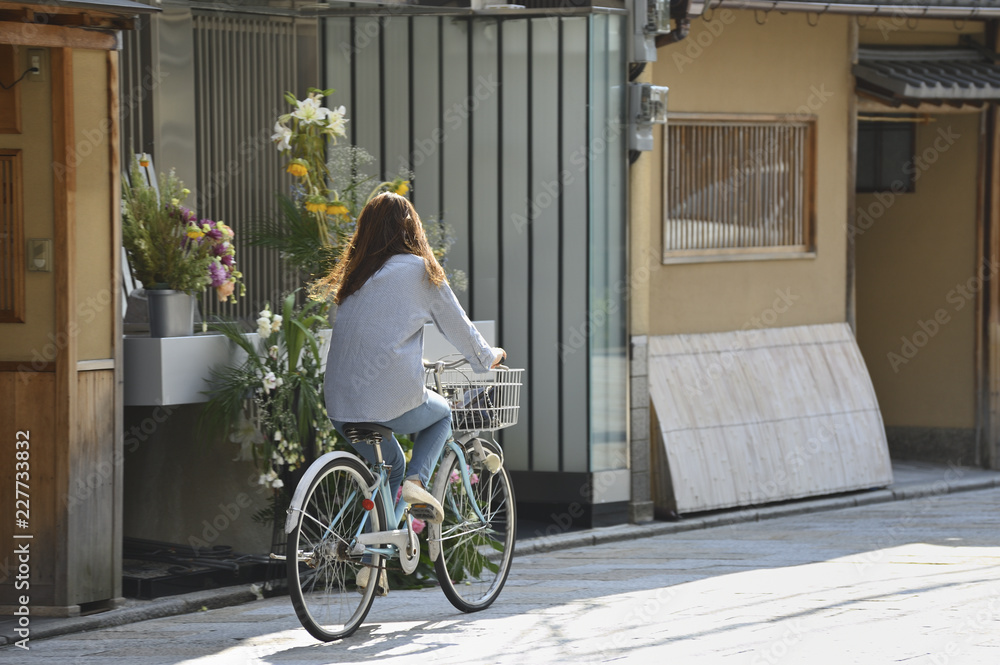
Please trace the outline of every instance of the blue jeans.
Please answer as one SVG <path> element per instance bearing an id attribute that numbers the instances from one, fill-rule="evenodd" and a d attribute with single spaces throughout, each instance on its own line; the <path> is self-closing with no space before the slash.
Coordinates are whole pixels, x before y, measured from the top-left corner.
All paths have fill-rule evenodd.
<path id="1" fill-rule="evenodd" d="M 406 462 L 401 446 L 393 435 L 392 441 L 383 441 L 381 447 L 384 462 L 392 466 L 389 479 L 391 495 L 394 499 L 398 490 L 405 478 L 419 478 L 425 488 L 430 486 L 430 475 L 451 433 L 451 411 L 448 402 L 439 394 L 431 392 L 424 403 L 394 419 L 379 423 L 395 432 L 413 434 L 413 449 L 410 463 L 411 473 L 406 475 Z M 366 443 L 351 446 L 372 465 L 376 462 L 373 446 Z M 344 437 L 343 422 L 333 420 L 333 425 Z"/>

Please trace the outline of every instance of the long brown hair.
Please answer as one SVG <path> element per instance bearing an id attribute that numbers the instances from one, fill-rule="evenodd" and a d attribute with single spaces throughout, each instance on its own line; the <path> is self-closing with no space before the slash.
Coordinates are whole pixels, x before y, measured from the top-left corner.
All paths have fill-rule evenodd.
<path id="1" fill-rule="evenodd" d="M 392 192 L 384 192 L 372 198 L 365 206 L 358 217 L 354 234 L 343 250 L 339 260 L 329 273 L 312 284 L 309 289 L 311 297 L 318 299 L 328 299 L 333 293 L 333 301 L 338 304 L 359 289 L 392 256 L 399 254 L 413 254 L 424 259 L 427 275 L 433 284 L 440 285 L 446 282 L 444 270 L 436 259 L 425 235 L 421 221 L 411 202 L 404 197 Z"/>

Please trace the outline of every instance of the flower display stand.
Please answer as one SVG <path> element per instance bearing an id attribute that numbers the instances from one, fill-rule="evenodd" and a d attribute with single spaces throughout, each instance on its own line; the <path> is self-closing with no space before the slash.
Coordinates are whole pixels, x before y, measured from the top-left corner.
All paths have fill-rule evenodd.
<path id="1" fill-rule="evenodd" d="M 241 362 L 242 351 L 235 349 L 222 334 L 198 334 L 172 337 L 151 337 L 147 335 L 126 335 L 124 339 L 124 406 L 142 406 L 192 404 L 207 401 L 211 369 Z M 324 347 L 328 344 L 330 330 L 320 332 Z M 258 333 L 247 333 L 248 337 L 256 338 Z"/>
<path id="2" fill-rule="evenodd" d="M 124 340 L 124 406 L 154 406 L 202 403 L 209 399 L 205 393 L 209 388 L 212 368 L 242 362 L 242 352 L 233 348 L 222 334 L 198 334 L 172 337 L 151 337 L 147 335 L 125 335 Z M 434 359 L 456 351 L 431 324 L 425 328 L 425 358 Z M 495 325 L 493 321 L 475 321 L 476 325 L 489 344 L 495 343 Z M 322 342 L 321 357 L 324 363 L 331 333 L 328 328 L 320 333 Z M 257 333 L 247 333 L 247 336 L 257 337 Z"/>

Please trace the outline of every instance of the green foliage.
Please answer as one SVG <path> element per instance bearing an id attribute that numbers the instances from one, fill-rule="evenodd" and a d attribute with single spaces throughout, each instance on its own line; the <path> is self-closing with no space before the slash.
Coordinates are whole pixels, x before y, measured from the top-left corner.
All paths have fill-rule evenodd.
<path id="1" fill-rule="evenodd" d="M 280 217 L 258 221 L 252 226 L 249 236 L 249 245 L 270 248 L 278 251 L 285 262 L 297 272 L 302 280 L 312 279 L 328 272 L 339 257 L 339 249 L 350 235 L 353 229 L 345 225 L 321 224 L 314 215 L 308 213 L 287 196 L 279 195 L 278 200 Z"/>
<path id="2" fill-rule="evenodd" d="M 148 288 L 170 288 L 193 294 L 203 290 L 209 282 L 208 269 L 211 257 L 200 254 L 192 243 L 185 246 L 185 227 L 166 205 L 161 205 L 161 196 L 166 202 L 185 199 L 187 192 L 173 171 L 160 176 L 160 195 L 149 185 L 141 172 L 137 161 L 133 160 L 130 171 L 130 185 L 124 188 L 123 242 L 135 277 Z"/>
<path id="3" fill-rule="evenodd" d="M 287 486 L 286 494 L 292 492 L 297 474 L 321 454 L 338 448 L 348 450 L 349 446 L 341 442 L 327 415 L 323 395 L 323 375 L 320 370 L 320 344 L 316 333 L 327 324 L 327 303 L 309 301 L 301 307 L 295 307 L 297 290 L 283 297 L 280 314 L 272 313 L 267 305 L 257 320 L 257 339 L 250 337 L 239 322 L 216 320 L 209 328 L 225 335 L 246 357 L 242 363 L 228 365 L 213 372 L 208 402 L 203 409 L 200 424 L 206 434 L 228 433 L 231 440 L 241 446 L 240 457 L 254 461 L 260 475 L 259 482 L 276 490 Z"/>

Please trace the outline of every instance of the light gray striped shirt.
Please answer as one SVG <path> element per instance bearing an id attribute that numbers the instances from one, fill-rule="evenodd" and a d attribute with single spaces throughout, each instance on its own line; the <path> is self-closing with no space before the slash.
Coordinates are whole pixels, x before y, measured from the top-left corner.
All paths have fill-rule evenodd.
<path id="1" fill-rule="evenodd" d="M 325 399 L 328 415 L 335 420 L 345 422 L 384 422 L 395 418 L 420 405 L 427 399 L 422 362 L 424 325 L 433 322 L 444 335 L 470 362 L 475 372 L 486 372 L 500 352 L 489 345 L 468 318 L 448 284 L 436 286 L 428 279 L 423 258 L 415 255 L 401 254 L 393 256 L 357 290 L 339 305 L 333 327 L 324 380 Z"/>

